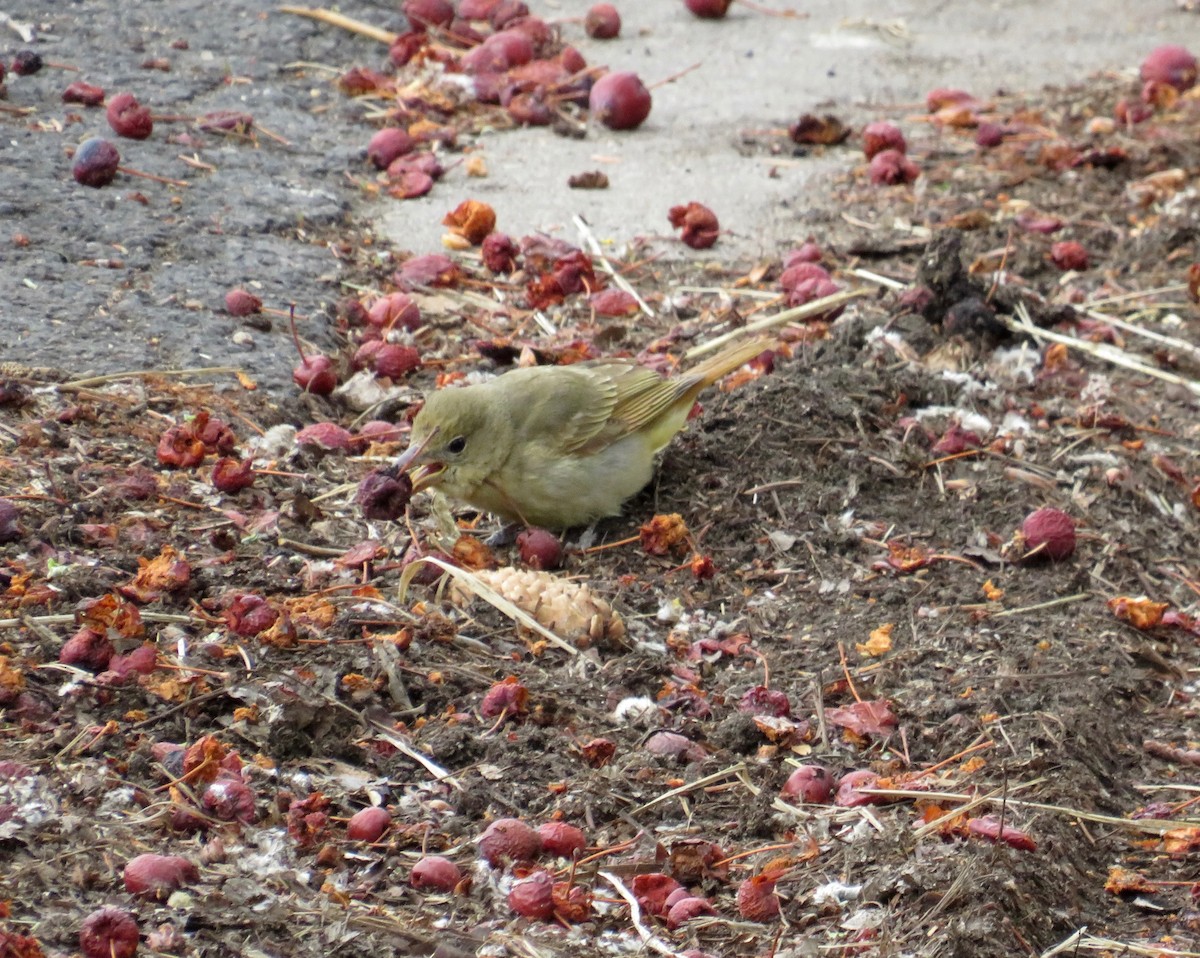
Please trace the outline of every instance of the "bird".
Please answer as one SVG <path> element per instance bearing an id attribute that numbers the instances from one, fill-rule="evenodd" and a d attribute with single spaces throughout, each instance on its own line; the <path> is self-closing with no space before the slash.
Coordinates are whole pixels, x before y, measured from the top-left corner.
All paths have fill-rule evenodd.
<path id="1" fill-rule="evenodd" d="M 769 338 L 760 337 L 735 343 L 686 373 L 669 378 L 627 359 L 594 360 L 563 366 L 535 366 L 510 371 L 481 384 L 440 389 L 430 394 L 413 422 L 410 444 L 394 468 L 411 471 L 413 493 L 432 488 L 514 525 L 561 529 L 583 526 L 620 513 L 624 502 L 648 484 L 654 473 L 656 455 L 684 426 L 700 392 L 771 347 Z"/>

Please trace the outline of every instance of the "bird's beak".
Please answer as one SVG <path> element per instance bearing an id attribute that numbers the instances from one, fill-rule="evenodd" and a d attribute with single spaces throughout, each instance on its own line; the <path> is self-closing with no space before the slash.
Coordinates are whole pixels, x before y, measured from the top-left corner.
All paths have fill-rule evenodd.
<path id="1" fill-rule="evenodd" d="M 443 463 L 435 462 L 421 463 L 412 471 L 413 493 L 417 492 L 435 484 L 446 468 Z M 436 436 L 439 430 L 437 426 L 421 442 L 411 444 L 393 465 L 393 469 L 398 473 L 406 471 L 419 461 L 425 450 Z"/>
<path id="2" fill-rule="evenodd" d="M 411 474 L 414 494 L 437 484 L 446 469 L 445 464 L 438 462 L 430 462 L 419 465 Z"/>

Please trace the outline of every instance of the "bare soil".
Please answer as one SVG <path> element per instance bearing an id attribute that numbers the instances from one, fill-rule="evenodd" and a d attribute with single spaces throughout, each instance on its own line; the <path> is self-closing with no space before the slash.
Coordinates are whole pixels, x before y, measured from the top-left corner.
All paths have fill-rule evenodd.
<path id="1" fill-rule="evenodd" d="M 405 440 L 297 442 L 289 430 L 324 421 L 357 432 L 369 417 L 404 423 L 419 394 L 450 374 L 493 370 L 487 354 L 552 360 L 615 352 L 658 362 L 775 309 L 780 264 L 672 265 L 635 255 L 617 264 L 656 317 L 599 322 L 580 295 L 548 310 L 558 332 L 545 335 L 521 300 L 526 276 L 492 277 L 470 253 L 457 258 L 466 281 L 417 293 L 428 323 L 415 337 L 425 365 L 371 411 L 289 390 L 286 357 L 247 371 L 270 389 L 227 375 L 179 379 L 156 372 L 83 381 L 70 356 L 4 367 L 0 388 L 0 489 L 16 510 L 0 559 L 0 955 L 72 955 L 87 914 L 114 905 L 137 917 L 143 950 L 173 955 L 593 955 L 608 954 L 1008 956 L 1097 951 L 1172 955 L 1200 953 L 1195 679 L 1200 667 L 1200 452 L 1198 316 L 1187 267 L 1200 259 L 1186 172 L 1200 167 L 1200 105 L 1191 94 L 1128 129 L 1102 123 L 1134 88 L 1109 80 L 971 107 L 971 126 L 925 122 L 909 140 L 922 175 L 914 186 L 873 187 L 852 140 L 829 207 L 800 217 L 839 284 L 869 291 L 841 316 L 782 327 L 773 366 L 703 397 L 703 412 L 666 452 L 655 482 L 598 531 L 599 549 L 570 548 L 562 573 L 613 605 L 627 634 L 559 649 L 482 602 L 451 602 L 432 585 L 399 586 L 406 551 L 440 541 L 425 497 L 399 522 L 366 521 L 354 501 L 358 480 L 399 453 Z M 337 199 L 295 224 L 233 235 L 287 238 L 275 264 L 228 255 L 286 288 L 303 231 L 318 269 L 354 286 L 387 289 L 393 268 Z M 233 455 L 256 462 L 254 486 L 232 494 L 213 489 L 216 439 L 199 465 L 169 469 L 157 455 L 164 431 L 204 412 L 229 426 Z M 476 845 L 491 820 L 578 825 L 588 844 L 579 857 L 490 868 Z M 875 793 L 808 805 L 779 798 L 785 780 L 802 763 L 877 774 Z M 196 246 L 213 212 L 202 205 L 143 253 L 152 274 L 177 256 L 212 299 L 224 288 Z M 639 876 L 662 871 L 711 903 L 712 913 L 674 927 L 626 900 Z M 517 917 L 506 898 L 514 880 L 544 868 L 590 903 L 543 920 Z M 1060 562 L 1044 561 L 1013 535 L 1040 506 L 1060 508 L 1077 523 L 1078 547 Z M 199 875 L 157 897 L 129 893 L 122 869 L 146 851 L 187 857 Z M 454 554 L 479 566 L 518 564 L 515 550 L 477 544 L 495 526 L 468 513 Z M 465 880 L 451 893 L 412 888 L 411 867 L 426 853 L 456 861 Z M 776 878 L 781 916 L 753 921 L 739 910 L 739 885 L 762 874 Z M 352 353 L 358 330 L 326 304 L 309 315 L 311 339 Z M 64 643 L 90 628 L 87 646 L 153 650 L 143 671 L 103 656 L 62 662 Z M 675 513 L 690 533 L 675 551 L 653 556 L 642 545 L 642 525 Z M 370 804 L 388 809 L 389 829 L 374 843 L 347 838 L 347 819 Z M 1051 263 L 1051 243 L 1077 240 L 1092 261 L 1068 273 Z M 1048 331 L 1144 364 L 1138 371 L 1044 340 Z M 181 327 L 171 326 L 159 367 L 192 366 Z M 1007 140 L 991 150 L 973 143 L 978 121 L 1008 124 Z M 524 692 L 495 712 L 495 686 L 511 678 Z M 661 731 L 679 733 L 694 747 L 663 754 Z M 746 149 L 778 152 L 783 141 L 766 133 Z M 98 289 L 57 286 L 67 306 Z M 129 333 L 115 326 L 88 334 L 118 343 Z M 53 259 L 39 240 L 14 256 Z M 1037 232 L 1036 217 L 1062 220 L 1054 236 Z M 1008 328 L 1024 312 L 1037 333 Z"/>

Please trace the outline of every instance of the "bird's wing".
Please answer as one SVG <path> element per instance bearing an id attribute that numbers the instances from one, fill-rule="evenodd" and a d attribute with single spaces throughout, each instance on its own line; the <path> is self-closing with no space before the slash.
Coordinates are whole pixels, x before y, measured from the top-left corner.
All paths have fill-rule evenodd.
<path id="1" fill-rule="evenodd" d="M 632 433 L 645 431 L 654 448 L 662 448 L 683 425 L 695 397 L 705 388 L 763 351 L 769 344 L 764 338 L 737 342 L 686 373 L 669 379 L 632 361 L 618 360 L 588 362 L 561 368 L 562 372 L 587 377 L 587 387 L 577 378 L 574 386 L 585 391 L 595 399 L 579 405 L 580 409 L 563 424 L 560 442 L 564 452 L 582 454 L 594 452 Z"/>
<path id="2" fill-rule="evenodd" d="M 665 445 L 684 424 L 696 398 L 703 390 L 768 348 L 771 342 L 764 337 L 735 342 L 708 360 L 679 375 L 667 379 L 641 366 L 620 367 L 610 364 L 597 367 L 613 378 L 617 386 L 618 396 L 608 424 L 601 434 L 610 442 L 634 432 L 645 432 L 653 448 L 658 449 Z"/>
<path id="3" fill-rule="evenodd" d="M 577 404 L 577 411 L 564 423 L 558 440 L 564 452 L 584 454 L 603 448 L 625 432 L 616 420 L 625 393 L 647 374 L 654 380 L 662 381 L 658 375 L 632 363 L 621 362 L 579 363 L 567 368 L 576 376 L 575 385 L 588 400 Z"/>

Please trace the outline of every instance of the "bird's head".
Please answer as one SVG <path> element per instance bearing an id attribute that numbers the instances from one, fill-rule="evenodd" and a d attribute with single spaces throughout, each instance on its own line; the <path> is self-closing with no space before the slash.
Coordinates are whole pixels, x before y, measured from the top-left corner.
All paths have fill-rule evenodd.
<path id="1" fill-rule="evenodd" d="M 402 468 L 415 464 L 412 474 L 414 492 L 437 485 L 451 496 L 469 501 L 474 493 L 503 462 L 511 446 L 511 425 L 489 401 L 489 396 L 473 387 L 440 390 L 431 394 L 413 422 L 410 448 L 404 455 Z"/>

